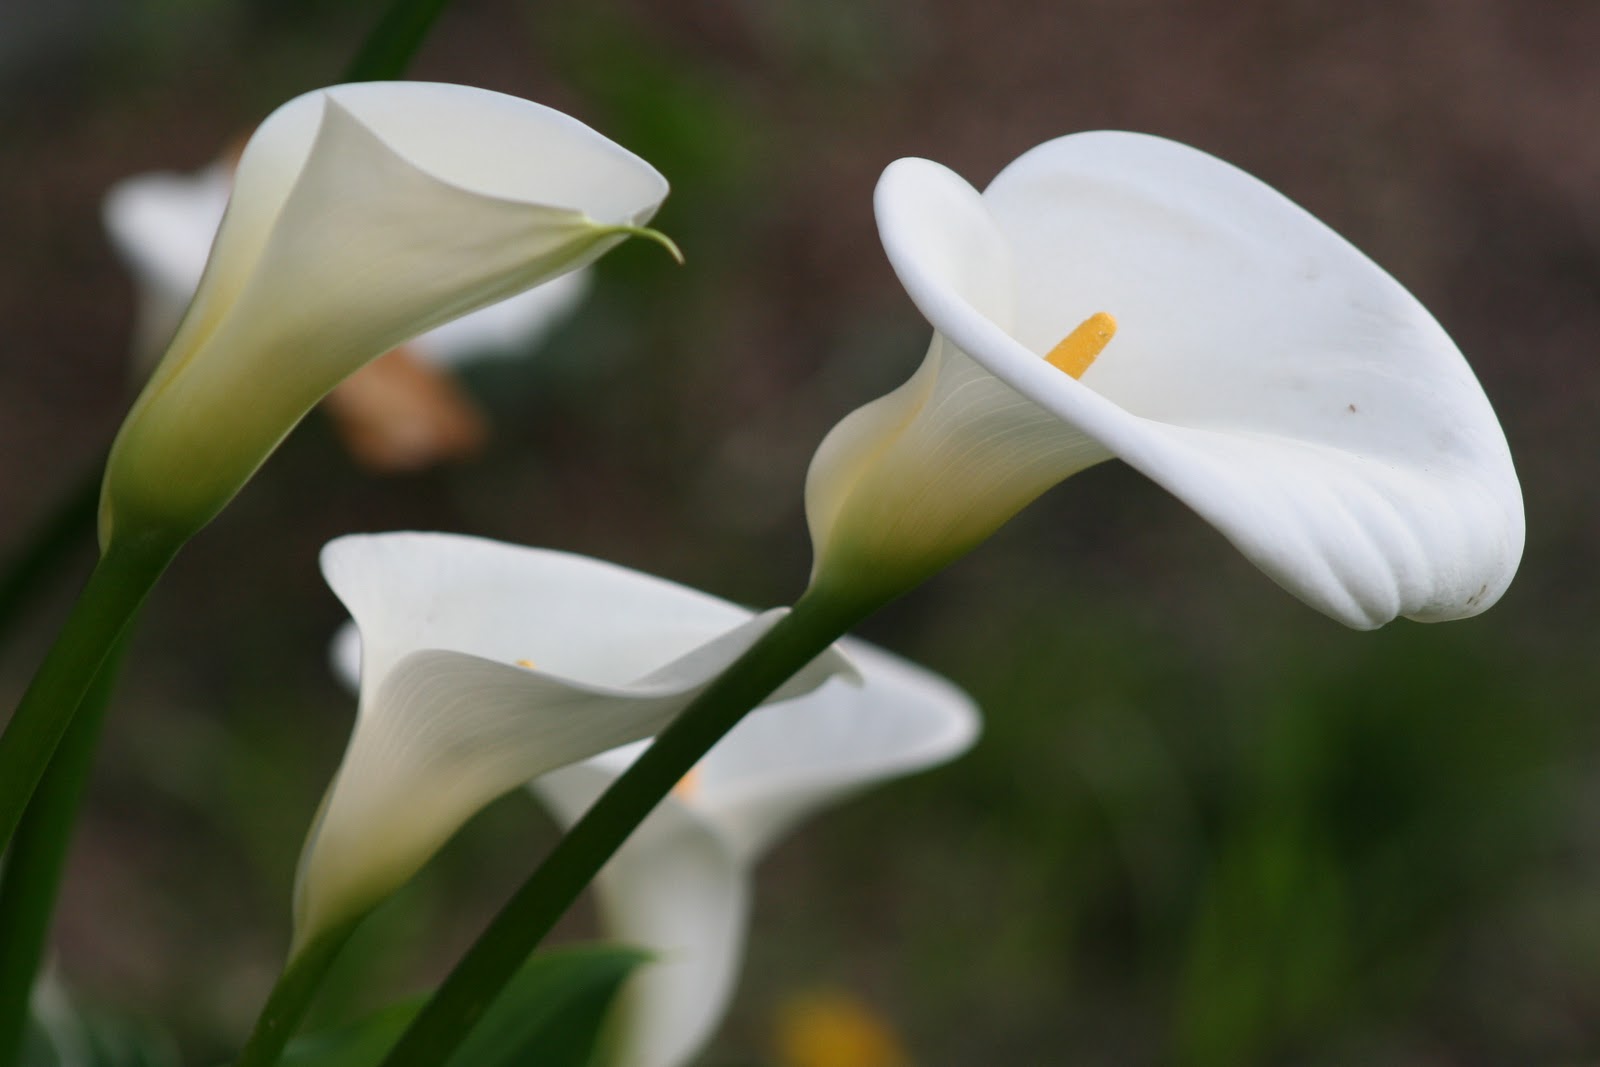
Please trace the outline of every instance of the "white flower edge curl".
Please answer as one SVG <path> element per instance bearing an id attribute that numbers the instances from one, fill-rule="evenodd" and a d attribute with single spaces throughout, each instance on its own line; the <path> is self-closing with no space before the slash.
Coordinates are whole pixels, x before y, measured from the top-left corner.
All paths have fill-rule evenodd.
<path id="1" fill-rule="evenodd" d="M 319 935 L 357 918 L 413 875 L 464 822 L 490 802 L 542 773 L 657 733 L 786 612 L 779 608 L 759 615 L 681 585 L 585 557 L 448 534 L 395 533 L 343 537 L 327 544 L 322 559 L 325 578 L 354 619 L 334 646 L 336 665 L 343 676 L 360 679 L 357 717 L 347 749 L 309 832 L 296 877 L 294 955 Z M 854 679 L 855 670 L 838 650 L 830 648 L 773 695 L 773 700 L 808 691 L 836 673 Z"/>
<path id="2" fill-rule="evenodd" d="M 595 882 L 608 935 L 652 950 L 658 958 L 630 979 L 619 1010 L 614 1067 L 676 1067 L 691 1062 L 711 1038 L 735 991 L 750 906 L 752 867 L 766 849 L 808 814 L 878 782 L 946 762 L 969 748 L 979 733 L 978 711 L 967 696 L 942 678 L 863 642 L 845 638 L 838 645 L 860 672 L 859 685 L 834 678 L 807 694 L 756 710 L 721 741 L 618 850 Z M 640 743 L 544 775 L 531 785 L 564 825 L 572 825 L 644 749 Z"/>
<path id="3" fill-rule="evenodd" d="M 341 85 L 306 94 L 280 107 L 261 124 L 241 154 L 233 190 L 193 301 L 118 435 L 108 465 L 101 520 L 103 542 L 115 538 L 119 524 L 187 536 L 224 505 L 313 404 L 362 364 L 423 331 L 588 264 L 647 222 L 668 192 L 665 180 L 645 162 L 569 116 L 527 101 L 465 86 L 404 82 Z"/>
<path id="4" fill-rule="evenodd" d="M 882 242 L 902 285 L 937 332 L 924 365 L 903 388 L 847 417 L 822 443 L 807 481 L 807 509 L 817 550 L 817 576 L 870 574 L 871 561 L 905 558 L 916 579 L 974 545 L 1043 490 L 1092 463 L 1119 457 L 1188 504 L 1285 590 L 1345 625 L 1366 630 L 1402 616 L 1430 622 L 1477 614 L 1498 600 L 1515 572 L 1525 539 L 1521 494 L 1503 433 L 1471 369 L 1442 328 L 1402 286 L 1333 231 L 1259 180 L 1198 150 L 1140 133 L 1092 132 L 1047 141 L 1010 164 L 981 195 L 955 173 L 926 159 L 900 159 L 884 171 L 874 198 Z M 1111 313 L 1121 328 L 1088 370 L 1064 373 L 1042 356 L 1099 311 Z"/>

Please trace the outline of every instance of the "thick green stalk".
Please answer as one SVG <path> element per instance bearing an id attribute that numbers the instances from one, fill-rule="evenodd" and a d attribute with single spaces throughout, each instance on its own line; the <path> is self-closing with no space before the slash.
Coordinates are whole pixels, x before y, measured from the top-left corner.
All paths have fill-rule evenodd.
<path id="1" fill-rule="evenodd" d="M 290 961 L 271 992 L 251 1034 L 234 1067 L 270 1067 L 278 1061 L 287 1043 L 292 1037 L 334 960 L 358 924 L 359 918 L 329 930 L 311 941 Z"/>
<path id="2" fill-rule="evenodd" d="M 32 990 L 50 926 L 56 894 L 71 838 L 71 832 L 93 763 L 98 738 L 131 630 L 127 630 L 98 672 L 30 802 L 0 874 L 0 994 L 0 1067 L 11 1067 L 19 1054 Z"/>
<path id="3" fill-rule="evenodd" d="M 177 546 L 140 541 L 114 542 L 100 559 L 58 637 L 38 669 L 0 740 L 0 849 L 8 844 L 34 791 L 76 711 L 133 615 L 170 561 Z"/>
<path id="4" fill-rule="evenodd" d="M 650 811 L 732 727 L 783 683 L 878 605 L 849 598 L 830 597 L 813 590 L 691 704 L 571 829 L 489 925 L 428 1002 L 385 1059 L 382 1067 L 436 1067 L 445 1063 L 495 997 L 603 865 Z"/>
<path id="5" fill-rule="evenodd" d="M 365 40 L 359 52 L 346 69 L 343 80 L 347 82 L 390 80 L 401 77 L 434 22 L 450 0 L 395 0 Z"/>

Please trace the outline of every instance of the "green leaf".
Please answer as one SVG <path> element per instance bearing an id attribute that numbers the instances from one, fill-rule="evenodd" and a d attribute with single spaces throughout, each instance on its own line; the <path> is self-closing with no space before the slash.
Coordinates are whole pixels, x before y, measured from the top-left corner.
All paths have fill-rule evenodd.
<path id="1" fill-rule="evenodd" d="M 506 986 L 448 1063 L 454 1067 L 518 1067 L 529 1062 L 534 1052 L 541 1067 L 586 1067 L 593 1062 L 611 1004 L 634 969 L 651 958 L 649 954 L 629 946 L 599 945 L 546 952 L 535 957 Z"/>
<path id="2" fill-rule="evenodd" d="M 419 996 L 386 1007 L 355 1023 L 305 1036 L 293 1042 L 286 1050 L 280 1062 L 281 1067 L 363 1067 L 379 1063 L 420 1008 L 426 998 Z"/>
<path id="3" fill-rule="evenodd" d="M 516 1067 L 534 1061 L 542 1067 L 588 1067 L 594 1060 L 608 1012 L 622 985 L 634 969 L 650 957 L 639 950 L 623 946 L 593 945 L 541 953 L 530 959 L 498 996 L 449 1062 L 452 1067 Z M 418 997 L 386 1008 L 357 1023 L 296 1040 L 285 1053 L 280 1067 L 373 1067 L 380 1062 L 420 1008 L 424 998 Z"/>

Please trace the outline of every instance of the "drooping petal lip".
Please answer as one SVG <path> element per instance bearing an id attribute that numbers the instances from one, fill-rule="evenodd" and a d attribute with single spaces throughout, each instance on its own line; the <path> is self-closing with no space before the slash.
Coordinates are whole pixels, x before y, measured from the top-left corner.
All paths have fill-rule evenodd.
<path id="1" fill-rule="evenodd" d="M 789 701 L 771 703 L 749 714 L 698 763 L 687 786 L 668 797 L 665 803 L 686 808 L 713 827 L 749 863 L 783 831 L 814 810 L 872 784 L 947 762 L 971 747 L 980 732 L 980 716 L 972 698 L 946 679 L 866 642 L 845 637 L 837 645 L 856 675 L 841 673 Z M 563 816 L 573 820 L 606 783 L 621 775 L 647 746 L 644 741 L 600 754 L 578 768 L 569 768 L 536 782 L 536 791 L 546 795 L 567 794 Z"/>
<path id="2" fill-rule="evenodd" d="M 539 673 L 604 685 L 629 685 L 661 666 L 752 620 L 753 612 L 687 586 L 589 557 L 449 533 L 399 532 L 345 535 L 326 544 L 320 557 L 324 577 L 361 633 L 361 677 L 369 683 L 382 679 L 402 657 L 420 650 L 451 651 L 511 665 L 523 660 Z"/>
<path id="3" fill-rule="evenodd" d="M 1173 492 L 1290 592 L 1345 624 L 1366 629 L 1402 615 L 1430 621 L 1474 614 L 1495 602 L 1515 572 L 1524 540 L 1521 496 L 1504 437 L 1475 377 L 1448 336 L 1408 292 L 1338 235 L 1270 187 L 1207 154 L 1152 136 L 1105 132 L 1073 135 L 1043 144 L 1012 163 L 982 194 L 939 164 L 911 158 L 891 164 L 878 185 L 876 207 L 885 250 L 910 296 L 936 329 L 992 374 Z M 1099 310 L 1117 317 L 1117 337 L 1078 382 L 1040 358 L 1078 323 Z"/>
<path id="4" fill-rule="evenodd" d="M 846 637 L 838 646 L 859 673 L 859 685 L 836 677 L 803 698 L 759 709 L 733 730 L 703 762 L 696 780 L 695 804 L 749 855 L 754 855 L 790 825 L 814 809 L 878 782 L 944 763 L 970 748 L 977 738 L 981 722 L 973 699 L 944 678 L 868 643 Z"/>

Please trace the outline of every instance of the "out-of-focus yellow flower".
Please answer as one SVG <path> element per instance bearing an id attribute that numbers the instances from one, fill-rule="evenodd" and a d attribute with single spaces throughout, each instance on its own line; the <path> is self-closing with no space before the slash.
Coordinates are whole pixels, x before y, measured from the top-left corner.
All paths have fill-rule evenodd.
<path id="1" fill-rule="evenodd" d="M 794 996 L 782 1005 L 777 1018 L 775 1042 L 779 1067 L 910 1067 L 910 1061 L 892 1028 L 866 1005 L 853 996 L 838 990 L 819 990 Z"/>

